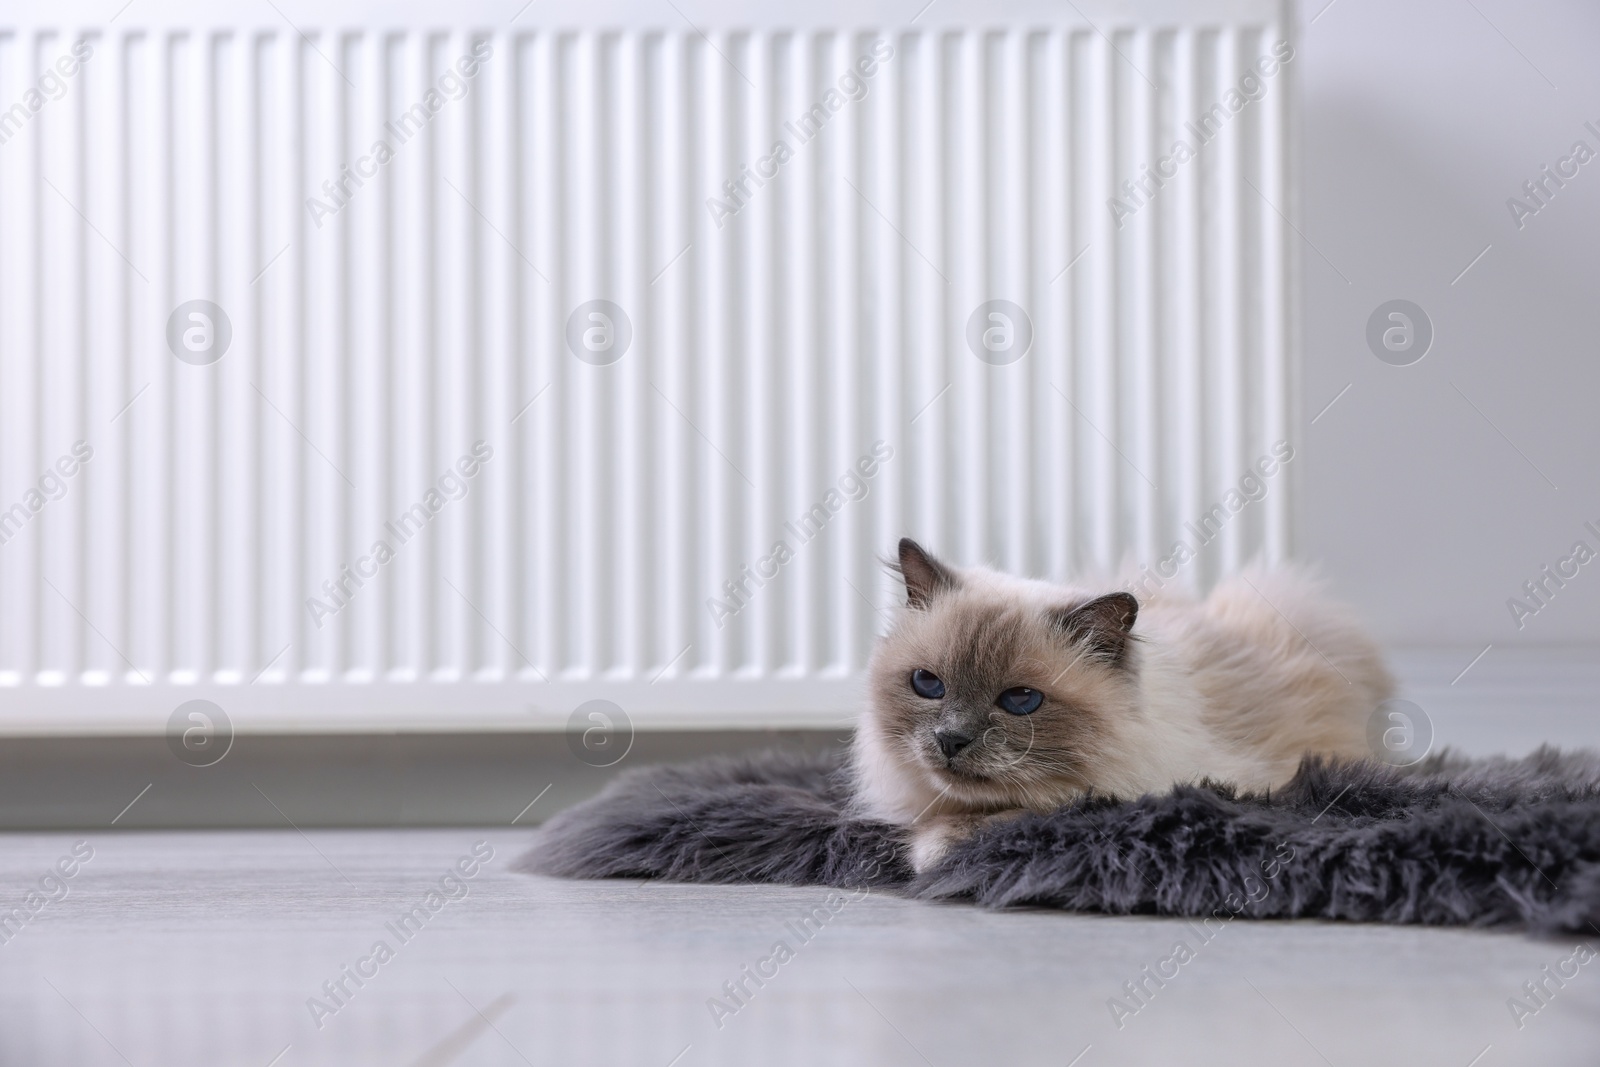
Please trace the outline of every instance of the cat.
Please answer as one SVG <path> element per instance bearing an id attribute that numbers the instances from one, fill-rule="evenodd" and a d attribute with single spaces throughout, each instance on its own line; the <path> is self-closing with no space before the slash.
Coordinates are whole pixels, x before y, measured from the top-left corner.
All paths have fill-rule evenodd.
<path id="1" fill-rule="evenodd" d="M 1204 600 L 1163 589 L 1140 600 L 1127 591 L 1108 592 L 1017 578 L 985 568 L 957 568 L 939 561 L 911 539 L 903 539 L 894 565 L 904 582 L 906 601 L 869 661 L 870 702 L 852 744 L 856 805 L 863 815 L 909 827 L 912 865 L 919 873 L 936 865 L 950 847 L 990 820 L 1055 808 L 1087 793 L 1128 798 L 1206 779 L 1256 790 L 1288 782 L 1305 755 L 1367 757 L 1366 720 L 1395 688 L 1378 648 L 1344 610 L 1324 600 L 1317 582 L 1293 568 L 1250 568 L 1220 582 Z"/>

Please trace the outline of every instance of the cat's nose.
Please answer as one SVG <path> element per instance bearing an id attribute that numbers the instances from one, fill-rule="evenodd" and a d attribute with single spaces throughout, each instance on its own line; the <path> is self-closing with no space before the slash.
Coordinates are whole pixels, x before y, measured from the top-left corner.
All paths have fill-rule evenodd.
<path id="1" fill-rule="evenodd" d="M 941 750 L 946 758 L 953 758 L 974 740 L 973 736 L 952 730 L 938 730 L 935 736 Z"/>

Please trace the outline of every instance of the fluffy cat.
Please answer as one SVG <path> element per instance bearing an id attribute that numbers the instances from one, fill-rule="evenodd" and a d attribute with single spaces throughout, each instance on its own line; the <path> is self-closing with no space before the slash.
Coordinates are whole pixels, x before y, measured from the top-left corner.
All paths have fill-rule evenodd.
<path id="1" fill-rule="evenodd" d="M 870 662 L 870 704 L 854 740 L 853 766 L 862 814 L 911 827 L 912 863 L 920 872 L 988 819 L 1057 807 L 1088 792 L 1128 798 L 1207 778 L 1257 790 L 1284 784 L 1306 754 L 1365 757 L 1367 718 L 1394 688 L 1377 647 L 1346 613 L 1323 599 L 1315 583 L 1292 569 L 1253 569 L 1224 580 L 1203 601 L 1164 590 L 1140 602 L 1133 595 L 1020 579 L 984 568 L 954 569 L 907 539 L 900 541 L 898 565 L 907 600 Z"/>

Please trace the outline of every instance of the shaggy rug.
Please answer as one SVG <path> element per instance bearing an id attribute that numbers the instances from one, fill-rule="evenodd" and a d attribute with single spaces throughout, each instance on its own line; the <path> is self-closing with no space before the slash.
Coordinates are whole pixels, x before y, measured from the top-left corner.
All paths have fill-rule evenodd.
<path id="1" fill-rule="evenodd" d="M 951 851 L 937 868 L 916 877 L 909 867 L 901 828 L 852 816 L 841 755 L 800 755 L 779 751 L 627 771 L 596 797 L 560 813 L 546 825 L 522 869 L 573 878 L 630 877 L 706 883 L 765 883 L 882 889 L 928 900 L 966 900 L 991 908 L 1028 906 L 1114 914 L 1153 914 L 1217 919 L 1310 917 L 1373 922 L 1520 928 L 1543 933 L 1600 931 L 1600 753 L 1545 749 L 1523 759 L 1470 760 L 1442 753 L 1406 770 L 1375 763 L 1307 760 L 1291 783 L 1269 796 L 1206 783 L 1127 801 L 1093 798 L 990 826 Z"/>

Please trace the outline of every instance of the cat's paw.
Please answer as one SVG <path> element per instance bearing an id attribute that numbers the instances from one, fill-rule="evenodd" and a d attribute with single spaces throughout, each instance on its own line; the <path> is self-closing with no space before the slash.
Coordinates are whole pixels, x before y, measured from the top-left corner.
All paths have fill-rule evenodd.
<path id="1" fill-rule="evenodd" d="M 963 837 L 950 822 L 950 817 L 940 816 L 912 828 L 910 843 L 910 861 L 915 872 L 921 875 L 937 866 L 955 842 Z"/>
<path id="2" fill-rule="evenodd" d="M 1009 818 L 1019 812 L 977 814 L 947 814 L 928 817 L 911 827 L 910 840 L 910 860 L 916 874 L 922 874 L 938 866 L 953 847 L 969 838 L 987 823 L 998 819 Z"/>

